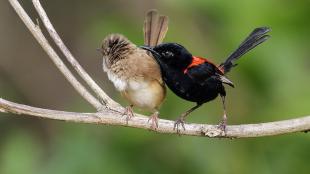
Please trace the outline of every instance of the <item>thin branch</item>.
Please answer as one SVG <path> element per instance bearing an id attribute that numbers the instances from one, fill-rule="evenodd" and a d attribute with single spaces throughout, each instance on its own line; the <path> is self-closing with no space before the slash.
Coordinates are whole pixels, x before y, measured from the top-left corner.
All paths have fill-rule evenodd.
<path id="1" fill-rule="evenodd" d="M 16 12 L 30 31 L 35 38 L 52 60 L 57 67 L 71 84 L 79 93 L 79 94 L 98 110 L 99 110 L 103 107 L 101 103 L 90 93 L 87 90 L 74 76 L 66 66 L 57 54 L 50 45 L 47 40 L 44 36 L 39 27 L 39 26 L 35 25 L 28 15 L 21 6 L 17 0 L 9 0 L 9 1 Z"/>
<path id="2" fill-rule="evenodd" d="M 32 0 L 32 2 L 35 8 L 39 15 L 51 37 L 73 67 L 82 78 L 96 94 L 102 101 L 102 102 L 111 107 L 117 107 L 120 105 L 119 104 L 112 100 L 97 84 L 88 74 L 78 62 L 74 57 L 72 54 L 61 39 L 60 37 L 53 26 L 48 17 L 39 0 Z"/>
<path id="3" fill-rule="evenodd" d="M 235 125 L 227 126 L 227 131 L 225 136 L 222 131 L 218 129 L 216 125 L 198 124 L 185 124 L 186 131 L 181 130 L 180 134 L 183 135 L 198 136 L 207 137 L 238 138 L 258 137 L 267 136 L 278 135 L 296 132 L 306 132 L 310 130 L 310 115 L 305 117 L 282 121 L 255 124 Z M 4 111 L 17 114 L 24 114 L 43 118 L 73 122 L 83 123 L 98 124 L 116 125 L 132 127 L 146 129 L 150 129 L 150 124 L 148 121 L 148 117 L 140 115 L 134 117 L 126 123 L 126 118 L 120 114 L 107 109 L 99 113 L 79 113 L 59 111 L 38 108 L 14 103 L 0 98 L 0 111 Z M 159 119 L 159 127 L 155 132 L 170 134 L 177 134 L 175 130 L 173 130 L 174 122 L 169 120 Z"/>

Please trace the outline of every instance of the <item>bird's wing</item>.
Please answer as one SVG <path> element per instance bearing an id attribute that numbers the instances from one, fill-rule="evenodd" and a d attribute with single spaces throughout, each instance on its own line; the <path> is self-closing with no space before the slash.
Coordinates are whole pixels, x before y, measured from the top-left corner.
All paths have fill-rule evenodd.
<path id="1" fill-rule="evenodd" d="M 168 30 L 168 17 L 166 16 L 161 16 L 159 15 L 157 10 L 149 10 L 151 11 L 147 12 L 144 23 L 143 32 L 144 30 L 144 44 L 147 46 L 153 47 L 161 43 L 162 43 L 163 40 Z"/>
<path id="2" fill-rule="evenodd" d="M 140 48 L 137 48 L 137 50 L 135 50 L 134 54 L 130 54 L 128 58 L 127 58 L 124 66 L 127 70 L 127 74 L 131 74 L 132 77 L 146 81 L 150 81 L 155 80 L 159 82 L 160 84 L 164 84 L 164 83 L 161 77 L 161 73 L 160 68 L 156 61 L 155 62 L 154 58 L 147 54 L 146 51 Z M 132 66 L 127 66 L 130 65 Z"/>
<path id="3" fill-rule="evenodd" d="M 205 85 L 208 81 L 214 81 L 212 80 L 218 81 L 222 83 L 226 84 L 232 87 L 234 87 L 234 86 L 233 82 L 223 75 L 221 71 L 213 64 L 208 62 L 205 62 L 205 63 L 189 68 L 187 72 L 186 72 L 190 78 L 194 79 L 193 80 L 201 85 Z"/>
<path id="4" fill-rule="evenodd" d="M 204 85 L 207 81 L 212 80 L 217 80 L 221 82 L 229 85 L 233 87 L 234 87 L 233 83 L 226 77 L 224 75 L 223 71 L 220 69 L 213 63 L 207 59 L 199 57 L 193 56 L 193 58 L 191 64 L 184 70 L 184 74 L 186 74 L 192 79 L 196 82 L 201 85 Z"/>
<path id="5" fill-rule="evenodd" d="M 185 73 L 196 82 L 202 85 L 210 78 L 216 74 L 216 69 L 215 71 L 214 65 L 211 64 L 207 62 L 204 63 L 190 67 Z"/>

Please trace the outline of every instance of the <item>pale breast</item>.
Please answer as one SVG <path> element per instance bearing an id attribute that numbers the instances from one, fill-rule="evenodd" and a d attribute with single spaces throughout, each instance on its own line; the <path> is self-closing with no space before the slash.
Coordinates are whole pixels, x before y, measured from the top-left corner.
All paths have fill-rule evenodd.
<path id="1" fill-rule="evenodd" d="M 123 95 L 130 101 L 130 103 L 141 108 L 143 108 L 151 111 L 155 111 L 163 101 L 165 96 L 165 87 L 161 85 L 158 81 L 155 80 L 151 81 L 136 81 L 132 80 L 130 81 L 129 81 L 127 90 L 123 91 Z"/>
<path id="2" fill-rule="evenodd" d="M 121 74 L 118 74 L 117 71 L 113 70 L 116 68 L 108 68 L 108 66 L 104 58 L 103 65 L 103 70 L 106 72 L 109 79 L 114 85 L 115 87 L 118 91 L 122 91 L 126 90 L 128 84 L 127 83 L 127 82 L 124 77 L 121 77 Z"/>

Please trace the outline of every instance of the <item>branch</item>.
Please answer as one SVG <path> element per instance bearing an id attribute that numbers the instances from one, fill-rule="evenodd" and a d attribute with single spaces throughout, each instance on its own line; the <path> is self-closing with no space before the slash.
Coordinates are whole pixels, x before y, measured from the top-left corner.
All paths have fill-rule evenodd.
<path id="1" fill-rule="evenodd" d="M 135 114 L 135 117 L 127 122 L 125 117 L 119 112 L 121 109 L 120 105 L 112 100 L 93 80 L 79 64 L 64 44 L 50 22 L 44 10 L 38 0 L 32 0 L 45 26 L 56 44 L 61 50 L 71 64 L 82 78 L 90 87 L 105 103 L 105 107 L 76 79 L 50 45 L 42 33 L 39 27 L 34 24 L 17 0 L 9 0 L 12 6 L 30 31 L 58 68 L 75 89 L 92 105 L 102 112 L 96 113 L 79 113 L 51 110 L 38 108 L 11 102 L 0 98 L 0 112 L 7 112 L 17 114 L 24 114 L 49 119 L 61 120 L 73 122 L 96 124 L 104 124 L 125 126 L 146 129 L 150 129 L 150 123 L 148 123 L 148 117 L 139 114 Z M 300 118 L 274 122 L 255 124 L 237 125 L 227 126 L 227 131 L 225 135 L 216 125 L 198 124 L 185 124 L 186 130 L 181 130 L 180 134 L 183 135 L 199 136 L 214 137 L 235 138 L 256 137 L 277 135 L 296 132 L 306 132 L 310 130 L 310 116 Z M 155 132 L 164 133 L 177 134 L 173 129 L 174 121 L 159 119 L 159 127 Z"/>
<path id="2" fill-rule="evenodd" d="M 21 6 L 17 0 L 9 0 L 9 1 L 16 12 L 30 31 L 35 38 L 44 50 L 49 56 L 57 67 L 63 74 L 65 77 L 78 92 L 81 96 L 85 99 L 93 106 L 98 110 L 99 110 L 103 107 L 101 103 L 90 93 L 87 90 L 74 76 L 66 66 L 64 63 L 50 45 L 47 40 L 44 36 L 39 27 L 39 26 L 35 25 L 28 15 Z"/>
<path id="3" fill-rule="evenodd" d="M 282 121 L 255 124 L 235 125 L 227 126 L 226 136 L 216 125 L 198 124 L 185 124 L 186 131 L 181 130 L 180 134 L 185 135 L 209 137 L 236 138 L 258 137 L 284 134 L 296 132 L 306 132 L 310 130 L 310 116 Z M 68 112 L 44 109 L 14 103 L 0 98 L 0 110 L 17 114 L 24 114 L 43 118 L 73 122 L 82 123 L 99 124 L 116 125 L 132 127 L 146 129 L 150 129 L 150 123 L 148 123 L 148 117 L 140 115 L 134 117 L 126 123 L 126 118 L 119 113 L 106 109 L 99 113 L 82 113 Z M 159 127 L 155 132 L 170 134 L 177 134 L 175 130 L 173 130 L 174 122 L 169 120 L 159 119 Z"/>
<path id="4" fill-rule="evenodd" d="M 39 0 L 32 0 L 34 6 L 45 26 L 51 37 L 73 67 L 82 78 L 96 94 L 101 99 L 103 103 L 111 107 L 117 107 L 120 105 L 119 104 L 112 100 L 97 84 L 88 74 L 78 62 L 74 57 L 66 46 L 63 42 L 50 21 Z"/>

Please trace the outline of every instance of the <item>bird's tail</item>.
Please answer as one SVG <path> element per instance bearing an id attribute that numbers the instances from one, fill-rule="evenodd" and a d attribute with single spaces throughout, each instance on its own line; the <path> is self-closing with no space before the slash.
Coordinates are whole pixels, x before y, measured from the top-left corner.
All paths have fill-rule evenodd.
<path id="1" fill-rule="evenodd" d="M 219 69 L 225 73 L 229 72 L 232 67 L 236 66 L 236 64 L 234 64 L 234 60 L 235 61 L 241 57 L 243 55 L 260 44 L 267 40 L 270 36 L 265 34 L 271 30 L 267 27 L 261 27 L 253 30 L 250 34 L 240 45 L 226 60 L 226 61 L 219 66 Z"/>
<path id="2" fill-rule="evenodd" d="M 160 16 L 157 11 L 158 10 L 152 10 L 148 11 L 145 18 L 143 30 L 144 32 L 144 45 L 151 47 L 153 47 L 161 43 L 162 43 L 163 40 L 168 30 L 168 17 L 166 16 Z"/>

